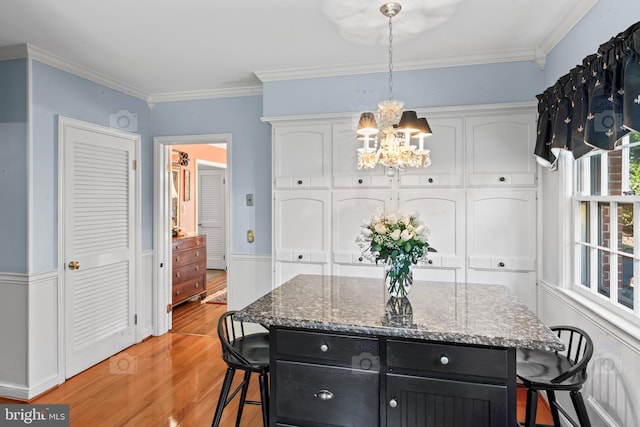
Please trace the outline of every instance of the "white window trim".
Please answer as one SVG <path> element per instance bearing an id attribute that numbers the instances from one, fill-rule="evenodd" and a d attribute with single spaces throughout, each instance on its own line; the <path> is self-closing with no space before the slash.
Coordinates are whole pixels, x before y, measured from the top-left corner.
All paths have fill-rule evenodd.
<path id="1" fill-rule="evenodd" d="M 575 195 L 578 183 L 573 179 L 575 162 L 570 153 L 562 153 L 559 158 L 560 168 L 563 174 L 562 178 L 567 185 L 563 185 L 564 193 L 559 196 L 569 203 L 560 203 L 560 209 L 568 210 L 562 217 L 566 223 L 566 229 L 571 230 L 569 237 L 570 245 L 565 246 L 562 241 L 560 246 L 568 251 L 567 257 L 563 255 L 565 279 L 560 287 L 561 292 L 583 306 L 591 312 L 610 322 L 615 326 L 624 330 L 637 339 L 640 339 L 640 279 L 635 287 L 633 310 L 612 301 L 617 301 L 617 289 L 610 287 L 610 297 L 598 294 L 597 285 L 587 288 L 580 283 L 580 253 L 577 249 L 577 238 L 580 232 L 580 212 L 579 205 L 581 201 L 591 201 L 590 215 L 597 215 L 597 205 L 598 201 L 613 202 L 611 209 L 617 209 L 618 202 L 635 203 L 634 216 L 635 229 L 640 231 L 640 197 L 626 196 L 597 196 Z M 606 151 L 602 156 L 601 189 L 608 191 L 608 157 Z M 607 248 L 613 256 L 617 256 L 617 240 L 612 238 L 611 248 Z M 597 221 L 591 221 L 591 242 L 597 235 Z M 582 170 L 583 178 L 588 180 L 590 173 L 590 166 L 588 162 Z M 591 266 L 597 265 L 597 251 L 591 251 Z M 634 262 L 634 277 L 640 278 L 639 262 Z M 640 254 L 640 244 L 634 244 L 634 257 L 638 258 Z M 616 215 L 611 215 L 611 229 L 617 228 Z M 628 167 L 627 157 L 623 155 L 623 166 Z M 612 264 L 616 264 L 610 274 L 617 273 L 617 263 Z M 591 272 L 592 276 L 596 275 L 597 269 L 592 267 Z M 591 283 L 597 283 L 597 277 L 591 277 Z M 634 232 L 635 236 L 640 236 L 639 232 Z M 591 243 L 589 247 L 599 247 Z"/>

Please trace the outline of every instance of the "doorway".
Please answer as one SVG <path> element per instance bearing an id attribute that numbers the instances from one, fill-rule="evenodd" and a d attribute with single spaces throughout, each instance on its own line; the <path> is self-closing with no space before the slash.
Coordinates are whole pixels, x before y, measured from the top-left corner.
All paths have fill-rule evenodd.
<path id="1" fill-rule="evenodd" d="M 171 249 L 172 239 L 176 236 L 188 236 L 196 234 L 205 234 L 200 231 L 198 209 L 199 189 L 198 168 L 212 166 L 222 170 L 224 186 L 221 191 L 224 197 L 224 205 L 222 213 L 224 220 L 218 230 L 222 235 L 223 247 L 217 246 L 221 259 L 227 260 L 229 252 L 229 238 L 231 227 L 231 218 L 228 200 L 230 186 L 231 134 L 209 134 L 203 135 L 170 136 L 154 138 L 154 162 L 155 166 L 154 189 L 155 202 L 154 219 L 154 231 L 157 261 L 154 270 L 154 279 L 157 284 L 154 297 L 154 304 L 156 311 L 153 334 L 160 335 L 170 330 L 172 325 L 172 264 Z M 198 158 L 198 149 L 209 148 L 213 146 L 226 148 L 226 157 L 222 162 Z M 178 171 L 181 180 L 179 188 L 172 188 L 174 181 L 171 169 L 176 159 L 188 163 Z M 176 216 L 172 209 L 177 209 L 179 223 L 175 229 L 172 223 Z M 226 264 L 222 270 L 226 278 Z M 178 198 L 177 208 L 173 199 Z M 207 237 L 207 247 L 209 247 L 209 242 Z"/>

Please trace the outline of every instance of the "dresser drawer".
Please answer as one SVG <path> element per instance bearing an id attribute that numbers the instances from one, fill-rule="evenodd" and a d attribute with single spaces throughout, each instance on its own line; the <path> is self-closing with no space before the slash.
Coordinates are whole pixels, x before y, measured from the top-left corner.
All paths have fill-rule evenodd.
<path id="1" fill-rule="evenodd" d="M 206 276 L 206 271 L 203 263 L 195 263 L 172 269 L 172 284 L 177 284 L 181 282 L 188 281 L 194 279 L 202 279 Z"/>
<path id="2" fill-rule="evenodd" d="M 180 251 L 189 249 L 200 248 L 205 245 L 205 236 L 195 236 L 197 237 L 192 237 L 177 239 L 172 241 L 172 251 Z"/>
<path id="3" fill-rule="evenodd" d="M 379 369 L 379 357 L 378 340 L 375 338 L 351 336 L 290 330 L 277 330 L 276 335 L 276 352 L 280 358 L 290 357 L 295 359 L 304 358 L 330 362 L 344 366 L 362 365 L 366 369 Z"/>
<path id="4" fill-rule="evenodd" d="M 508 379 L 507 351 L 502 349 L 495 349 L 456 345 L 451 345 L 393 340 L 387 340 L 387 366 L 392 367 L 459 375 L 487 377 L 502 379 Z"/>
<path id="5" fill-rule="evenodd" d="M 172 286 L 172 304 L 175 304 L 189 298 L 206 290 L 204 284 L 202 280 L 191 280 L 178 285 Z"/>
<path id="6" fill-rule="evenodd" d="M 197 248 L 173 253 L 172 256 L 172 266 L 177 267 L 196 262 L 206 260 L 206 252 L 204 248 Z"/>
<path id="7" fill-rule="evenodd" d="M 308 423 L 319 423 L 323 425 L 361 427 L 379 426 L 379 376 L 377 372 L 293 362 L 277 361 L 275 370 L 276 418 L 285 425 L 304 425 Z"/>

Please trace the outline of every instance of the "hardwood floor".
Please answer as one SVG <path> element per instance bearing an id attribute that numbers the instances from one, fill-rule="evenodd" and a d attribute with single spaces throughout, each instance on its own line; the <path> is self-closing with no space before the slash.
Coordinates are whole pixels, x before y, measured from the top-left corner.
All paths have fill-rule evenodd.
<path id="1" fill-rule="evenodd" d="M 190 301 L 175 307 L 173 315 L 173 330 L 160 337 L 152 337 L 71 378 L 61 385 L 28 403 L 41 404 L 69 404 L 71 426 L 138 427 L 202 427 L 211 425 L 226 367 L 221 358 L 219 341 L 215 331 L 219 316 L 226 311 L 226 304 L 202 304 L 198 301 Z M 254 427 L 262 425 L 260 407 L 253 405 L 245 405 L 241 427 Z M 224 411 L 221 426 L 234 426 L 237 408 L 237 398 Z M 251 382 L 248 399 L 259 400 L 258 382 L 256 376 Z M 548 410 L 542 402 L 539 406 L 539 423 L 549 422 Z M 518 418 L 523 420 L 525 394 L 518 392 Z M 12 400 L 0 398 L 0 403 L 21 403 Z M 240 381 L 241 375 L 237 374 L 234 388 Z"/>

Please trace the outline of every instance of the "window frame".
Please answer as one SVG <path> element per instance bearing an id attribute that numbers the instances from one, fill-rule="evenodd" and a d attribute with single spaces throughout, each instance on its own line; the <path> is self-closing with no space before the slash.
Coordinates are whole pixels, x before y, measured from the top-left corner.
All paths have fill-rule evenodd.
<path id="1" fill-rule="evenodd" d="M 609 186 L 609 152 L 597 150 L 573 162 L 568 162 L 573 168 L 570 174 L 574 183 L 569 187 L 571 192 L 572 244 L 571 248 L 573 264 L 571 278 L 571 289 L 604 308 L 640 327 L 640 253 L 640 242 L 636 239 L 640 234 L 640 195 L 623 194 L 630 184 L 629 172 L 629 148 L 640 146 L 640 142 L 630 143 L 627 135 L 618 150 L 623 150 L 621 166 L 622 174 L 620 195 L 610 195 Z M 619 301 L 618 287 L 610 282 L 617 283 L 619 276 L 618 262 L 609 262 L 609 296 L 600 293 L 599 257 L 601 253 L 608 253 L 610 260 L 618 260 L 620 256 L 633 259 L 633 278 L 638 277 L 638 281 L 634 280 L 632 308 Z M 633 208 L 633 253 L 624 252 L 618 247 L 619 235 L 619 208 L 621 204 L 631 204 Z M 602 203 L 607 204 L 609 213 L 608 230 L 609 242 L 608 246 L 600 245 L 600 238 L 603 234 L 599 226 L 601 216 L 600 207 Z M 589 210 L 588 242 L 582 241 L 582 203 L 588 203 Z M 589 263 L 588 267 L 589 285 L 582 284 L 582 252 L 585 247 L 589 248 Z M 591 160 L 594 156 L 600 156 L 600 176 L 598 181 L 592 181 Z M 600 185 L 600 195 L 589 195 L 592 182 Z"/>

